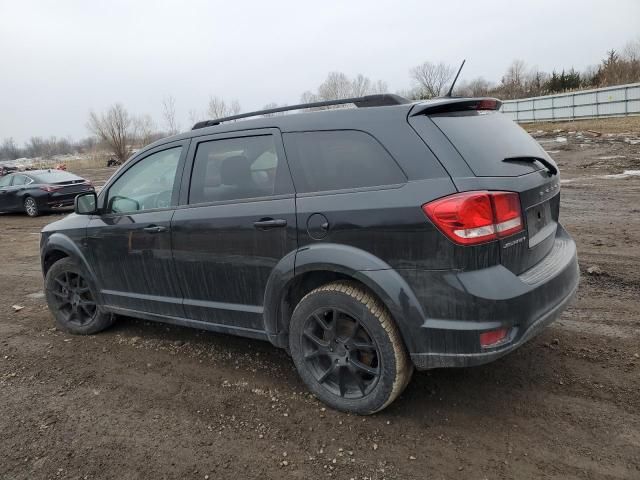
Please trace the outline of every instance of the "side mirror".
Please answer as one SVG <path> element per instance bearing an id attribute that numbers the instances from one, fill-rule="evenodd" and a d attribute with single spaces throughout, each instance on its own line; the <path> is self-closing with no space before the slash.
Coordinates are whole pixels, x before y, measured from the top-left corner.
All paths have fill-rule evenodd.
<path id="1" fill-rule="evenodd" d="M 74 209 L 76 214 L 87 215 L 94 214 L 98 212 L 97 205 L 97 196 L 95 192 L 86 192 L 76 196 L 74 203 Z"/>

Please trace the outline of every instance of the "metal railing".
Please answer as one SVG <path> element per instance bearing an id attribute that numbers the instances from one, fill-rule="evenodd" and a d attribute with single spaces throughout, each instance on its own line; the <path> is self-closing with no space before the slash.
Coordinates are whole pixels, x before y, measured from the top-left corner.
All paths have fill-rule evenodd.
<path id="1" fill-rule="evenodd" d="M 586 90 L 522 99 L 504 101 L 500 110 L 515 121 L 522 123 L 544 121 L 555 121 L 633 115 L 640 115 L 640 83 L 635 83 L 624 85 Z"/>

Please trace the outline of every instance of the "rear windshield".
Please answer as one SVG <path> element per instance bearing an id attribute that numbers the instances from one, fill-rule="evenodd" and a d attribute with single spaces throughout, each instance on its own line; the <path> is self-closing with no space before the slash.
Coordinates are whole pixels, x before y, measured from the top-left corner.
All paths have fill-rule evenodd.
<path id="1" fill-rule="evenodd" d="M 544 151 L 537 142 L 518 125 L 500 112 L 458 112 L 452 113 L 430 115 L 431 119 L 448 138 L 462 156 L 474 173 L 478 176 L 512 176 L 525 174 L 542 168 L 537 164 L 531 163 L 525 165 L 502 162 L 505 158 L 524 157 L 547 157 Z"/>
<path id="2" fill-rule="evenodd" d="M 36 174 L 30 175 L 39 183 L 55 183 L 70 182 L 74 181 L 83 180 L 82 178 L 70 173 L 60 170 L 49 170 L 51 171 L 40 172 Z"/>

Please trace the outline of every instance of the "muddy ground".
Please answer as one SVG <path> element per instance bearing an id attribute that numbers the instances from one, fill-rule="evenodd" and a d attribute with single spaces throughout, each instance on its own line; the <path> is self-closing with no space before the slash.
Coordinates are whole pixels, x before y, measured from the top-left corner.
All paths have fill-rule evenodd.
<path id="1" fill-rule="evenodd" d="M 261 342 L 123 318 L 111 330 L 92 337 L 73 337 L 56 330 L 44 302 L 38 254 L 39 229 L 60 216 L 52 215 L 31 219 L 21 215 L 0 215 L 0 479 L 76 478 L 358 478 L 475 478 L 640 479 L 640 176 L 607 176 L 640 169 L 640 146 L 622 135 L 613 137 L 556 133 L 539 134 L 539 141 L 559 162 L 563 177 L 561 219 L 579 245 L 582 281 L 576 301 L 557 322 L 516 352 L 492 364 L 475 368 L 418 372 L 401 398 L 379 415 L 363 418 L 331 411 L 309 396 L 285 353 Z M 96 169 L 80 172 L 100 184 L 113 170 Z M 25 307 L 15 313 L 12 305 Z"/>

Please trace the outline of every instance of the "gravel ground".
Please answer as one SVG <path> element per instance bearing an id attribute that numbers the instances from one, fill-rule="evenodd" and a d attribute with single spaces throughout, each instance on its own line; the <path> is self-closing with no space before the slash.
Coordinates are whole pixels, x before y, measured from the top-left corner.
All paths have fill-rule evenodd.
<path id="1" fill-rule="evenodd" d="M 56 330 L 43 299 L 38 250 L 39 229 L 60 216 L 52 215 L 31 219 L 21 215 L 0 215 L 0 479 L 76 478 L 211 478 L 390 478 L 485 478 L 640 479 L 640 176 L 622 172 L 640 170 L 640 146 L 624 135 L 600 136 L 585 133 L 553 132 L 539 135 L 539 141 L 558 160 L 563 175 L 561 220 L 578 243 L 582 275 L 578 298 L 556 323 L 511 355 L 489 365 L 465 369 L 418 372 L 402 397 L 382 413 L 365 418 L 330 411 L 307 393 L 286 353 L 261 342 L 124 318 L 104 334 L 77 338 Z M 94 169 L 80 172 L 100 185 L 114 170 Z M 25 307 L 16 313 L 12 305 Z"/>

